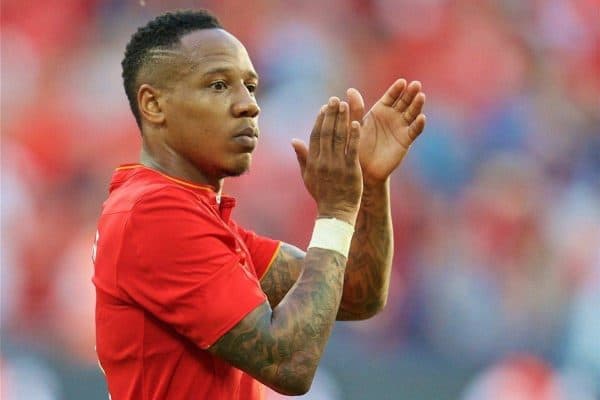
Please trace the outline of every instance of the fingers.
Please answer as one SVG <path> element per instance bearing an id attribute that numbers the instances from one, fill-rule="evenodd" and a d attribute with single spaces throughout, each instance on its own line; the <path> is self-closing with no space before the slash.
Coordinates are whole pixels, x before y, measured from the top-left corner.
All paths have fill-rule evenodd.
<path id="1" fill-rule="evenodd" d="M 358 90 L 353 88 L 351 88 L 346 91 L 349 108 L 349 117 L 351 121 L 358 120 L 361 124 L 365 113 L 365 106 L 364 101 L 362 96 Z"/>
<path id="2" fill-rule="evenodd" d="M 306 166 L 309 150 L 304 142 L 298 139 L 292 139 L 292 145 L 296 154 L 301 170 L 301 174 L 303 177 Z"/>
<path id="3" fill-rule="evenodd" d="M 333 150 L 334 154 L 342 154 L 345 152 L 348 135 L 349 115 L 349 108 L 348 103 L 344 102 L 340 102 L 337 116 L 333 138 Z"/>
<path id="4" fill-rule="evenodd" d="M 357 121 L 352 121 L 350 125 L 350 129 L 348 134 L 348 138 L 346 158 L 349 164 L 354 163 L 358 161 L 358 147 L 360 135 L 360 123 Z"/>
<path id="5" fill-rule="evenodd" d="M 415 120 L 422 112 L 426 97 L 423 92 L 419 92 L 414 98 L 403 113 L 403 118 L 409 125 L 415 121 Z"/>
<path id="6" fill-rule="evenodd" d="M 383 104 L 390 107 L 394 105 L 404 90 L 406 86 L 406 79 L 398 79 L 389 87 L 380 100 Z"/>
<path id="7" fill-rule="evenodd" d="M 409 126 L 409 136 L 413 142 L 419 135 L 420 135 L 424 128 L 426 123 L 426 116 L 423 114 L 419 114 L 415 119 Z"/>
<path id="8" fill-rule="evenodd" d="M 404 112 L 411 104 L 415 98 L 417 94 L 421 91 L 421 83 L 418 81 L 412 81 L 398 96 L 392 107 L 401 112 Z"/>
<path id="9" fill-rule="evenodd" d="M 322 106 L 320 110 L 314 124 L 310 137 L 310 141 L 309 152 L 313 158 L 318 156 L 320 151 L 320 144 L 321 138 L 320 138 L 322 126 L 325 114 L 326 106 Z M 293 147 L 296 149 L 296 146 Z"/>
<path id="10" fill-rule="evenodd" d="M 320 156 L 330 156 L 332 151 L 332 143 L 339 107 L 340 100 L 336 97 L 331 97 L 325 107 L 323 123 L 322 124 L 320 138 Z"/>
<path id="11" fill-rule="evenodd" d="M 351 135 L 358 135 L 360 130 L 360 122 L 356 121 L 350 124 L 350 113 L 351 111 L 349 103 L 341 101 L 336 97 L 331 97 L 326 105 L 322 107 L 315 122 L 311 136 L 309 149 L 305 150 L 306 146 L 300 141 L 295 139 L 292 143 L 302 170 L 304 171 L 308 159 L 327 158 L 331 158 L 341 154 L 347 156 L 351 143 L 354 143 L 359 139 Z M 362 98 L 356 90 L 349 90 L 349 95 L 357 108 L 353 109 L 357 113 L 364 112 Z M 348 132 L 351 125 L 355 127 L 353 132 Z"/>

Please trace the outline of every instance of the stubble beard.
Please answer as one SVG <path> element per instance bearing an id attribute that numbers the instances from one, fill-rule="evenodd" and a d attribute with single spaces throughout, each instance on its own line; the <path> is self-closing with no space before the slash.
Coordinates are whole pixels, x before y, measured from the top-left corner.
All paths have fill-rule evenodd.
<path id="1" fill-rule="evenodd" d="M 250 171 L 250 169 L 252 159 L 250 154 L 250 159 L 244 163 L 240 162 L 240 163 L 230 168 L 224 169 L 222 172 L 222 176 L 223 178 L 232 177 L 237 177 L 241 176 Z"/>

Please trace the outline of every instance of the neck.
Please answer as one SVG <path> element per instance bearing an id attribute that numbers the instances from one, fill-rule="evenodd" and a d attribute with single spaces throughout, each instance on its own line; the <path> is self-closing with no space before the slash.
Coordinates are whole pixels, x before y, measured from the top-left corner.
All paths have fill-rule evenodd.
<path id="1" fill-rule="evenodd" d="M 219 195 L 221 194 L 224 178 L 211 178 L 178 154 L 170 149 L 165 148 L 160 151 L 155 151 L 144 141 L 140 155 L 140 164 L 159 171 L 169 176 L 202 185 L 207 185 L 212 186 Z"/>

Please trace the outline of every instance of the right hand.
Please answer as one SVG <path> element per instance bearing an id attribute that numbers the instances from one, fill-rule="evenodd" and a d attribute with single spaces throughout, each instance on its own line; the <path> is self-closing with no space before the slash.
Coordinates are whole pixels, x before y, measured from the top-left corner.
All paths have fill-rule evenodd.
<path id="1" fill-rule="evenodd" d="M 358 148 L 360 133 L 360 123 L 356 121 L 349 122 L 349 107 L 346 102 L 342 102 L 336 97 L 331 97 L 327 105 L 321 108 L 310 136 L 310 144 L 309 149 L 302 141 L 293 140 L 292 144 L 297 156 L 306 188 L 317 203 L 319 217 L 336 218 L 354 225 L 356 220 L 362 194 L 362 174 L 358 158 Z"/>

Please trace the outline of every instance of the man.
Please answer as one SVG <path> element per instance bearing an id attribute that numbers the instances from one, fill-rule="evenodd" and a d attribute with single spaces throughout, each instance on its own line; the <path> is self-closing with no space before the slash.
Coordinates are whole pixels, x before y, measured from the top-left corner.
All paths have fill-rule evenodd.
<path id="1" fill-rule="evenodd" d="M 319 214 L 307 253 L 293 246 L 256 235 L 238 226 L 230 216 L 235 200 L 221 195 L 223 180 L 247 172 L 259 135 L 257 123 L 260 110 L 254 96 L 259 80 L 244 46 L 205 11 L 185 11 L 161 15 L 133 34 L 123 61 L 123 75 L 126 92 L 143 137 L 140 164 L 122 166 L 115 171 L 99 222 L 94 253 L 95 264 L 97 352 L 113 399 L 262 399 L 262 383 L 281 393 L 293 395 L 307 392 L 335 320 L 367 319 L 383 308 L 387 297 L 393 248 L 389 199 L 389 176 L 424 127 L 425 117 L 421 112 L 425 99 L 418 82 L 396 81 L 365 116 L 361 95 L 355 90 L 348 90 L 348 103 L 332 97 L 317 115 L 308 148 L 302 141 L 293 141 L 305 185 L 317 204 Z"/>

